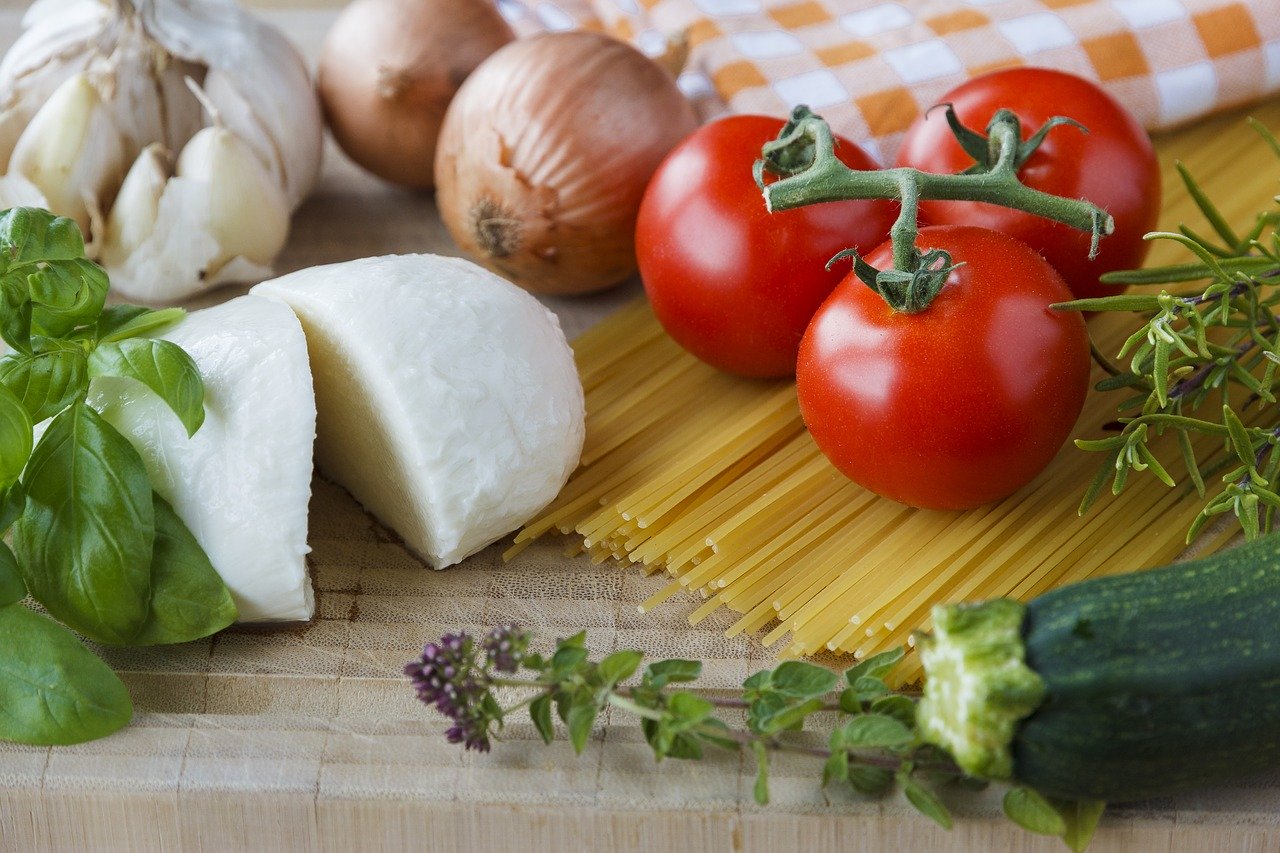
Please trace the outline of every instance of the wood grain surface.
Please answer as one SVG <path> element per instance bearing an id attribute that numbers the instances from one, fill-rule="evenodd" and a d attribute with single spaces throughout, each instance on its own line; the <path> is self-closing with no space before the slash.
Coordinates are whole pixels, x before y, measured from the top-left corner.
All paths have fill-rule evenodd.
<path id="1" fill-rule="evenodd" d="M 0 850 L 160 849 L 169 850 L 798 850 L 1059 850 L 1059 842 L 1029 835 L 1004 821 L 992 794 L 954 798 L 958 827 L 947 834 L 917 816 L 901 800 L 868 801 L 819 791 L 810 763 L 783 756 L 773 768 L 774 802 L 765 809 L 751 803 L 751 762 L 723 754 L 701 764 L 656 763 L 629 721 L 598 732 L 579 759 L 563 742 L 544 748 L 529 725 L 514 724 L 490 756 L 465 753 L 443 741 L 443 722 L 416 703 L 399 670 L 424 642 L 447 630 L 520 620 L 550 637 L 585 629 L 595 653 L 633 646 L 654 654 L 702 657 L 712 686 L 728 688 L 771 659 L 754 638 L 724 639 L 722 620 L 687 626 L 693 601 L 681 598 L 644 617 L 634 608 L 663 581 L 561 555 L 555 543 L 536 546 L 504 566 L 497 545 L 449 572 L 431 573 L 340 490 L 317 480 L 312 504 L 311 563 L 320 610 L 313 624 L 272 631 L 231 630 L 208 642 L 167 650 L 104 650 L 136 697 L 135 724 L 116 736 L 78 748 L 42 749 L 0 744 Z M 415 251 L 453 252 L 428 196 L 405 193 L 367 178 L 330 149 L 321 186 L 298 214 L 281 271 L 363 255 Z M 1280 774 L 1180 797 L 1116 808 L 1105 817 L 1095 851 L 1256 851 L 1280 849 Z M 1158 141 L 1163 165 L 1180 158 L 1194 170 L 1232 221 L 1244 221 L 1276 194 L 1280 166 L 1237 115 L 1219 117 Z M 297 9 L 295 0 L 267 0 L 269 15 L 313 55 L 332 13 Z M 635 283 L 609 294 L 580 301 L 549 300 L 572 334 L 637 294 Z M 1166 227 L 1194 217 L 1174 174 L 1166 167 Z M 17 14 L 9 3 L 0 10 L 0 46 L 13 37 Z M 1253 113 L 1280 128 L 1280 102 L 1254 108 Z M 1153 260 L 1172 261 L 1177 253 L 1160 246 Z"/>

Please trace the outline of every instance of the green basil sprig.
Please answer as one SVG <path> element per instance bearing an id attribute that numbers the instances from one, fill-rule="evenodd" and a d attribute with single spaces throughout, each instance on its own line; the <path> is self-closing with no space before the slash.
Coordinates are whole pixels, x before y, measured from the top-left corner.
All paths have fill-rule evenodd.
<path id="1" fill-rule="evenodd" d="M 232 597 L 194 537 L 173 509 L 153 491 L 143 459 L 129 441 L 85 402 L 92 379 L 104 376 L 132 379 L 162 398 L 192 436 L 204 421 L 204 386 L 192 358 L 172 342 L 144 338 L 184 316 L 180 309 L 154 310 L 136 306 L 104 306 L 109 282 L 104 271 L 85 257 L 83 239 L 75 222 L 38 209 L 20 208 L 0 213 L 0 336 L 13 350 L 0 358 L 0 537 L 12 530 L 12 549 L 0 541 L 0 739 L 39 744 L 69 744 L 104 736 L 127 723 L 132 712 L 128 694 L 118 677 L 72 633 L 115 646 L 190 642 L 222 629 L 238 618 Z M 49 612 L 49 617 L 24 606 L 27 594 Z"/>

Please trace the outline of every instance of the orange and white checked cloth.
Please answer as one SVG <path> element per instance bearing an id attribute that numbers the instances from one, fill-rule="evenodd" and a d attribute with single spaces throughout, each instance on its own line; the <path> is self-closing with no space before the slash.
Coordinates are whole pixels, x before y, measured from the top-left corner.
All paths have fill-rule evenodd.
<path id="1" fill-rule="evenodd" d="M 688 29 L 694 49 L 681 84 L 707 117 L 725 110 L 783 115 L 795 104 L 806 103 L 824 115 L 838 132 L 858 141 L 882 159 L 892 156 L 907 126 L 954 85 L 985 71 L 1022 64 L 1054 67 L 1099 81 L 1150 129 L 1165 128 L 1280 91 L 1280 0 L 790 0 L 497 0 L 518 29 L 600 28 L 631 40 L 649 53 L 661 51 L 666 35 Z"/>

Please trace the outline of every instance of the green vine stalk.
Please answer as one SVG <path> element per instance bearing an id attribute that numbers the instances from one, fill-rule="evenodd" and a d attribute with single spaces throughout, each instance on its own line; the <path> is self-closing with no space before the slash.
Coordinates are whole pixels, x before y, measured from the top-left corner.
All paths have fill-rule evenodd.
<path id="1" fill-rule="evenodd" d="M 890 232 L 893 250 L 893 269 L 877 270 L 852 249 L 839 253 L 830 262 L 851 257 L 857 277 L 878 293 L 896 310 L 910 313 L 924 310 L 939 292 L 954 266 L 948 252 L 916 248 L 918 204 L 921 200 L 982 201 L 1043 216 L 1091 234 L 1090 258 L 1096 255 L 1099 241 L 1114 231 L 1112 216 L 1087 201 L 1056 196 L 1022 185 L 1016 172 L 1054 128 L 1068 125 L 1078 132 L 1088 131 L 1072 119 L 1056 116 L 1023 142 L 1020 121 L 1012 111 L 1003 108 L 994 114 L 984 135 L 961 125 L 950 103 L 940 105 L 959 144 L 977 161 L 960 174 L 934 174 L 907 167 L 867 171 L 848 168 L 835 154 L 836 140 L 827 122 L 804 106 L 798 106 L 775 140 L 765 144 L 753 171 L 770 213 L 840 199 L 894 199 L 900 203 L 900 212 Z M 781 179 L 766 183 L 765 172 Z"/>

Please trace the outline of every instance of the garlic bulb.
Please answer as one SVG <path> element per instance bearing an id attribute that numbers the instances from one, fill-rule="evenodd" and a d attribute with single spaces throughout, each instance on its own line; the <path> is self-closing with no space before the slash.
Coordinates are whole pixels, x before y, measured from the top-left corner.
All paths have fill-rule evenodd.
<path id="1" fill-rule="evenodd" d="M 240 9 L 233 0 L 36 0 L 23 19 L 24 32 L 0 64 L 0 174 L 0 198 L 42 196 L 51 210 L 75 218 L 86 233 L 86 242 L 111 275 L 113 286 L 127 297 L 157 302 L 182 299 L 220 283 L 264 279 L 287 237 L 289 216 L 314 186 L 320 166 L 321 124 L 317 101 L 301 58 L 281 33 Z M 178 154 L 177 170 L 170 168 L 171 153 Z"/>

